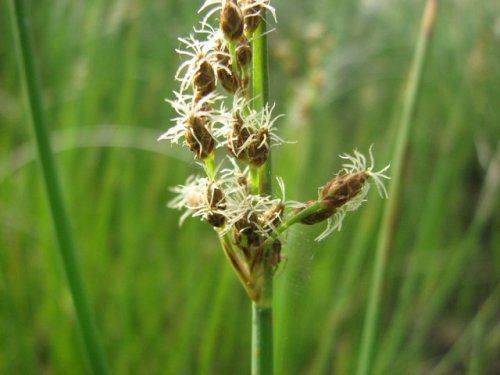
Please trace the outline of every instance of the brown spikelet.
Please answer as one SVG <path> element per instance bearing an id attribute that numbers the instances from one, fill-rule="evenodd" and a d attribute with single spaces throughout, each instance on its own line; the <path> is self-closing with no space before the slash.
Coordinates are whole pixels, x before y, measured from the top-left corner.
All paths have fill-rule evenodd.
<path id="1" fill-rule="evenodd" d="M 250 165 L 254 167 L 259 167 L 263 165 L 267 161 L 269 154 L 269 141 L 270 139 L 267 128 L 261 128 L 258 132 L 255 139 L 248 147 L 247 154 Z"/>
<path id="2" fill-rule="evenodd" d="M 226 39 L 233 41 L 239 40 L 243 33 L 244 27 L 244 17 L 242 12 L 240 8 L 235 0 L 226 0 L 223 6 L 220 17 L 220 27 L 223 32 Z"/>
<path id="3" fill-rule="evenodd" d="M 214 210 L 224 210 L 226 207 L 224 194 L 221 189 L 213 185 L 215 184 L 210 184 L 207 190 L 207 199 L 209 203 L 210 208 Z M 216 212 L 209 212 L 204 218 L 209 224 L 215 227 L 220 227 L 224 225 L 225 221 L 225 217 L 223 214 Z"/>
<path id="4" fill-rule="evenodd" d="M 321 200 L 330 202 L 329 203 L 334 209 L 339 208 L 357 196 L 362 190 L 369 176 L 368 171 L 360 171 L 360 172 L 344 174 L 340 174 L 336 176 L 325 185 L 321 190 L 319 195 Z"/>
<path id="5" fill-rule="evenodd" d="M 233 112 L 233 126 L 231 134 L 228 136 L 232 139 L 228 143 L 228 149 L 232 156 L 233 156 L 239 160 L 246 161 L 247 157 L 246 153 L 240 149 L 247 140 L 252 134 L 249 128 L 244 126 L 244 121 L 239 112 Z"/>
<path id="6" fill-rule="evenodd" d="M 210 133 L 207 128 L 207 120 L 201 117 L 194 116 L 189 119 L 186 128 L 185 136 L 186 142 L 190 150 L 195 153 L 195 157 L 198 159 L 204 159 L 208 157 L 213 151 L 215 146 L 215 141 Z"/>
<path id="7" fill-rule="evenodd" d="M 253 34 L 261 22 L 262 6 L 258 4 L 253 0 L 247 0 L 244 12 L 243 11 L 244 18 L 244 22 L 245 34 L 249 35 Z"/>
<path id="8" fill-rule="evenodd" d="M 251 63 L 252 57 L 252 51 L 251 46 L 247 39 L 244 37 L 242 37 L 239 44 L 236 49 L 236 53 L 238 64 L 239 66 L 244 67 Z"/>
<path id="9" fill-rule="evenodd" d="M 216 79 L 214 70 L 212 66 L 205 58 L 199 61 L 197 70 L 193 78 L 193 85 L 195 90 L 198 97 L 203 97 L 209 94 L 215 90 L 216 84 Z"/>

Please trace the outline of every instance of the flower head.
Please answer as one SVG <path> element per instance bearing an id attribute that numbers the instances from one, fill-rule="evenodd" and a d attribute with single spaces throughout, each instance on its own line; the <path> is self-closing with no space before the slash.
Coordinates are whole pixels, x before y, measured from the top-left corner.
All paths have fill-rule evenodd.
<path id="1" fill-rule="evenodd" d="M 180 220 L 181 225 L 188 216 L 200 217 L 215 227 L 220 228 L 220 235 L 232 231 L 239 246 L 245 247 L 259 244 L 272 235 L 277 236 L 276 228 L 281 222 L 285 207 L 284 184 L 282 180 L 277 179 L 282 193 L 282 198 L 275 198 L 251 193 L 248 181 L 248 167 L 242 170 L 233 158 L 229 158 L 232 167 L 221 169 L 213 179 L 197 176 L 190 176 L 185 184 L 174 188 L 171 190 L 179 195 L 169 202 L 169 207 L 177 209 L 186 209 Z"/>
<path id="2" fill-rule="evenodd" d="M 212 135 L 212 128 L 215 120 L 218 116 L 218 111 L 213 109 L 215 103 L 223 99 L 223 96 L 212 93 L 201 98 L 191 95 L 174 92 L 177 100 L 167 100 L 177 112 L 178 117 L 174 118 L 175 125 L 159 137 L 159 140 L 165 139 L 169 140 L 173 143 L 178 143 L 181 138 L 184 138 L 184 144 L 188 146 L 196 155 L 197 159 L 204 159 L 212 152 L 215 146 L 215 140 Z"/>
<path id="3" fill-rule="evenodd" d="M 318 241 L 322 240 L 335 230 L 340 230 L 347 212 L 354 211 L 364 202 L 370 186 L 370 180 L 373 181 L 381 197 L 387 198 L 387 191 L 382 179 L 390 179 L 385 173 L 389 167 L 389 165 L 378 171 L 373 171 L 374 163 L 372 147 L 369 148 L 370 166 L 367 165 L 367 161 L 365 156 L 356 150 L 353 155 L 345 154 L 339 156 L 349 162 L 343 164 L 343 169 L 329 182 L 319 189 L 319 196 L 317 201 L 312 201 L 306 202 L 306 207 L 316 202 L 321 202 L 321 206 L 319 210 L 301 220 L 302 223 L 310 225 L 326 220 L 328 228 L 315 239 Z M 302 211 L 302 207 L 297 211 Z"/>
<path id="4" fill-rule="evenodd" d="M 179 38 L 179 41 L 184 45 L 183 49 L 176 49 L 176 53 L 190 57 L 180 65 L 175 76 L 176 80 L 181 81 L 180 91 L 184 93 L 191 85 L 198 96 L 204 96 L 214 91 L 217 83 L 217 74 L 218 70 L 227 68 L 221 62 L 221 54 L 224 55 L 223 48 L 220 44 L 220 34 L 214 31 L 212 32 L 208 31 L 210 38 L 204 41 L 197 40 L 192 33 L 188 38 Z M 196 33 L 207 33 L 203 27 L 201 30 L 195 30 Z"/>
<path id="5" fill-rule="evenodd" d="M 275 122 L 283 115 L 273 116 L 272 112 L 275 106 L 265 105 L 263 109 L 259 111 L 254 110 L 251 106 L 251 102 L 243 97 L 235 96 L 231 111 L 227 111 L 223 106 L 220 112 L 226 114 L 225 121 L 219 122 L 223 125 L 217 128 L 214 132 L 215 137 L 221 138 L 218 146 L 226 146 L 232 155 L 238 159 L 248 162 L 251 166 L 256 167 L 261 166 L 267 159 L 270 147 L 278 145 L 287 142 L 278 135 L 274 126 Z"/>
<path id="6" fill-rule="evenodd" d="M 185 185 L 181 185 L 172 189 L 172 191 L 178 194 L 176 198 L 169 202 L 168 207 L 178 209 L 187 209 L 180 219 L 180 225 L 190 214 L 194 217 L 200 216 L 205 221 L 215 227 L 219 227 L 223 226 L 226 220 L 225 210 L 226 206 L 224 193 L 217 183 L 207 178 L 196 176 L 190 176 Z"/>
<path id="7" fill-rule="evenodd" d="M 272 16 L 275 22 L 277 22 L 275 9 L 270 4 L 270 0 L 206 0 L 198 12 L 200 13 L 208 9 L 203 21 L 206 22 L 213 15 L 217 13 L 223 13 L 225 8 L 230 4 L 238 7 L 243 16 L 245 34 L 251 34 L 255 31 L 262 19 L 262 11 L 267 10 Z"/>

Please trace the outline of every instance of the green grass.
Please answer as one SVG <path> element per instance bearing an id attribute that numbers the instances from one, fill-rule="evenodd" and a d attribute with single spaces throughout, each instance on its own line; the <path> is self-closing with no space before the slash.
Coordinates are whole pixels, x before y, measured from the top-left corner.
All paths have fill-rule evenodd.
<path id="1" fill-rule="evenodd" d="M 170 188 L 195 169 L 187 152 L 155 140 L 169 126 L 173 111 L 163 100 L 176 85 L 173 76 L 179 61 L 174 51 L 177 37 L 188 34 L 200 2 L 156 1 L 144 3 L 95 0 L 84 5 L 57 0 L 50 2 L 28 2 L 28 20 L 33 31 L 35 62 L 39 71 L 47 119 L 85 281 L 111 373 L 159 374 L 247 374 L 250 366 L 250 302 L 226 263 L 215 235 L 202 223 L 190 219 L 178 230 L 178 213 L 166 208 Z M 433 39 L 430 45 L 404 161 L 400 200 L 388 255 L 373 357 L 374 374 L 495 374 L 500 370 L 499 353 L 500 211 L 498 183 L 500 124 L 500 64 L 498 9 L 494 1 L 442 1 Z M 357 148 L 365 152 L 372 142 L 379 167 L 390 161 L 423 5 L 420 1 L 368 6 L 361 2 L 320 0 L 308 2 L 275 1 L 279 20 L 278 31 L 270 35 L 270 96 L 285 117 L 279 124 L 281 134 L 300 143 L 284 146 L 273 154 L 273 172 L 287 180 L 287 199 L 310 199 L 341 165 L 336 155 Z M 86 373 L 74 312 L 59 258 L 41 175 L 34 157 L 34 141 L 25 109 L 6 1 L 0 4 L 0 270 L 0 374 Z M 371 191 L 368 203 L 346 219 L 342 230 L 318 245 L 312 241 L 321 228 L 298 227 L 289 235 L 285 265 L 275 280 L 275 368 L 277 374 L 352 374 L 356 370 L 374 260 L 376 239 L 383 205 Z"/>

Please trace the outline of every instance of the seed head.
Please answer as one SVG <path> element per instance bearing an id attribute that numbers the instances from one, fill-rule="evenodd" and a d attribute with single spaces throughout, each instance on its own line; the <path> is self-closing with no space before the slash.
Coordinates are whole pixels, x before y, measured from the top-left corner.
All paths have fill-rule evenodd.
<path id="1" fill-rule="evenodd" d="M 316 238 L 317 241 L 322 240 L 335 230 L 341 230 L 342 222 L 347 212 L 356 210 L 364 202 L 370 186 L 370 180 L 373 181 L 381 197 L 387 198 L 387 191 L 383 183 L 383 179 L 390 179 L 384 173 L 390 167 L 388 165 L 377 172 L 373 171 L 374 163 L 373 159 L 372 146 L 369 150 L 370 162 L 370 166 L 368 166 L 365 156 L 355 150 L 354 155 L 344 154 L 339 156 L 349 162 L 343 164 L 343 169 L 331 180 L 321 188 L 319 190 L 319 196 L 317 201 L 308 201 L 304 203 L 304 207 L 297 208 L 296 213 L 317 202 L 321 203 L 320 209 L 302 219 L 301 223 L 309 225 L 315 224 L 327 220 L 327 226 L 326 230 Z"/>
<path id="2" fill-rule="evenodd" d="M 190 176 L 187 180 L 185 185 L 181 185 L 170 190 L 178 194 L 174 199 L 169 202 L 168 207 L 176 209 L 186 209 L 186 212 L 181 216 L 180 225 L 189 216 L 200 217 L 215 227 L 219 227 L 223 225 L 225 220 L 224 209 L 225 211 L 224 199 L 224 194 L 217 184 L 207 178 L 203 178 L 198 176 Z"/>
<path id="3" fill-rule="evenodd" d="M 244 67 L 251 63 L 252 57 L 252 51 L 251 46 L 247 39 L 244 37 L 242 37 L 238 46 L 236 49 L 236 53 L 238 64 L 239 66 Z"/>
<path id="4" fill-rule="evenodd" d="M 191 85 L 195 91 L 197 91 L 199 96 L 204 96 L 213 91 L 217 83 L 216 74 L 217 70 L 223 68 L 219 62 L 220 51 L 216 49 L 218 34 L 214 32 L 205 30 L 195 30 L 196 34 L 209 34 L 210 39 L 203 41 L 198 40 L 192 33 L 188 38 L 179 38 L 179 41 L 184 45 L 184 49 L 176 49 L 176 53 L 190 57 L 180 65 L 175 76 L 176 80 L 181 82 L 180 92 L 185 92 Z"/>
<path id="5" fill-rule="evenodd" d="M 216 77 L 214 69 L 207 59 L 201 58 L 196 67 L 193 77 L 193 86 L 197 97 L 200 98 L 205 96 L 209 94 L 215 90 L 216 84 Z"/>
<path id="6" fill-rule="evenodd" d="M 369 175 L 368 171 L 364 170 L 355 173 L 339 174 L 331 180 L 320 190 L 319 199 L 325 201 L 331 209 L 335 209 L 339 208 L 356 197 L 356 196 L 362 192 Z"/>
<path id="7" fill-rule="evenodd" d="M 256 30 L 259 25 L 261 21 L 262 6 L 255 1 L 251 0 L 246 0 L 246 6 L 244 10 L 245 31 L 247 35 L 252 34 Z"/>
<path id="8" fill-rule="evenodd" d="M 231 41 L 238 41 L 243 34 L 244 24 L 244 19 L 243 14 L 240 8 L 235 0 L 226 0 L 223 4 L 220 16 L 220 27 L 224 34 L 227 39 Z"/>
<path id="9" fill-rule="evenodd" d="M 227 147 L 230 153 L 236 158 L 243 161 L 247 161 L 248 160 L 246 152 L 244 152 L 243 145 L 247 142 L 248 138 L 252 135 L 253 130 L 247 126 L 246 126 L 239 110 L 235 110 L 232 115 L 232 128 L 227 134 Z"/>
<path id="10" fill-rule="evenodd" d="M 221 121 L 222 127 L 216 129 L 214 133 L 217 138 L 223 138 L 219 144 L 220 146 L 225 145 L 233 156 L 240 160 L 248 162 L 253 166 L 257 167 L 263 164 L 267 159 L 270 147 L 284 143 L 289 143 L 277 135 L 274 125 L 277 119 L 281 117 L 281 115 L 273 117 L 272 113 L 274 106 L 266 105 L 262 110 L 257 111 L 252 108 L 250 101 L 236 94 L 232 106 L 232 111 L 225 121 Z M 224 113 L 228 112 L 223 108 L 219 112 Z"/>
<path id="11" fill-rule="evenodd" d="M 179 115 L 173 120 L 176 124 L 158 138 L 170 140 L 173 143 L 178 143 L 181 138 L 184 137 L 184 144 L 188 146 L 195 154 L 197 159 L 203 159 L 212 153 L 215 147 L 215 140 L 212 134 L 212 129 L 215 119 L 219 117 L 218 112 L 213 109 L 215 102 L 216 103 L 224 98 L 213 93 L 200 98 L 194 95 L 181 94 L 175 92 L 176 100 L 167 100 Z"/>
<path id="12" fill-rule="evenodd" d="M 269 155 L 270 143 L 269 130 L 266 128 L 260 128 L 254 136 L 252 142 L 248 146 L 247 155 L 249 164 L 254 167 L 259 167 L 263 165 L 267 160 Z"/>
<path id="13" fill-rule="evenodd" d="M 204 217 L 207 222 L 211 225 L 215 227 L 223 227 L 225 220 L 225 216 L 218 211 L 226 209 L 224 193 L 215 183 L 211 182 L 208 186 L 207 191 L 207 200 L 208 204 L 211 209 Z"/>
<path id="14" fill-rule="evenodd" d="M 239 3 L 242 10 L 244 16 L 245 30 L 245 35 L 252 35 L 259 25 L 262 20 L 263 9 L 269 11 L 274 19 L 277 23 L 275 9 L 269 5 L 269 0 L 239 0 Z"/>

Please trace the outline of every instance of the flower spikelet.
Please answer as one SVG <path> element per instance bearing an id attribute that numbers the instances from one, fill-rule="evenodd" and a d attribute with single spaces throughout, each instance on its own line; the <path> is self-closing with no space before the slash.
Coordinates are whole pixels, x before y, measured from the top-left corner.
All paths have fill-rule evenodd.
<path id="1" fill-rule="evenodd" d="M 385 173 L 389 167 L 388 165 L 378 171 L 374 171 L 374 160 L 371 146 L 369 150 L 370 165 L 367 165 L 366 157 L 357 150 L 354 151 L 353 155 L 345 154 L 340 155 L 341 158 L 347 161 L 343 166 L 342 170 L 329 182 L 319 189 L 319 196 L 317 201 L 310 201 L 306 202 L 306 207 L 316 202 L 321 202 L 321 208 L 316 212 L 303 218 L 301 223 L 311 225 L 326 220 L 327 222 L 327 227 L 324 232 L 319 235 L 315 240 L 319 241 L 325 238 L 334 231 L 341 229 L 343 220 L 348 212 L 357 210 L 364 201 L 371 185 L 369 181 L 373 181 L 378 191 L 379 195 L 383 198 L 387 198 L 387 191 L 382 179 L 390 179 Z M 299 213 L 303 208 L 297 210 Z"/>
<path id="2" fill-rule="evenodd" d="M 177 100 L 167 100 L 179 115 L 173 120 L 176 124 L 158 138 L 160 140 L 165 139 L 170 141 L 175 144 L 179 142 L 180 139 L 184 138 L 184 144 L 188 146 L 195 154 L 197 159 L 203 159 L 209 156 L 212 152 L 215 146 L 215 140 L 212 135 L 214 122 L 219 116 L 219 112 L 214 109 L 214 104 L 223 99 L 223 97 L 213 93 L 198 99 L 193 95 L 185 94 L 174 92 Z"/>
<path id="3" fill-rule="evenodd" d="M 289 142 L 279 136 L 276 127 L 277 122 L 283 115 L 275 115 L 275 105 L 267 102 L 267 93 L 260 81 L 263 75 L 258 73 L 263 64 L 254 58 L 262 58 L 260 38 L 265 38 L 268 19 L 276 21 L 276 13 L 269 0 L 205 0 L 198 13 L 203 13 L 201 23 L 186 38 L 179 38 L 179 48 L 175 50 L 183 58 L 174 76 L 180 84 L 172 99 L 166 100 L 177 113 L 172 126 L 158 138 L 176 144 L 180 143 L 190 149 L 204 169 L 205 175 L 190 176 L 184 184 L 171 189 L 176 195 L 167 205 L 172 208 L 181 210 L 180 225 L 188 216 L 197 217 L 212 226 L 220 241 L 225 254 L 252 301 L 263 302 L 266 275 L 277 268 L 282 258 L 281 252 L 288 228 L 297 223 L 312 225 L 326 221 L 326 228 L 315 240 L 322 240 L 335 230 L 340 230 L 346 214 L 357 209 L 365 200 L 372 182 L 381 197 L 387 197 L 387 190 L 384 184 L 389 166 L 375 171 L 371 146 L 368 159 L 356 149 L 353 154 L 342 154 L 343 164 L 341 170 L 323 186 L 318 189 L 318 198 L 302 202 L 286 201 L 283 179 L 276 178 L 281 194 L 269 194 L 272 188 L 267 165 L 271 148 Z"/>

